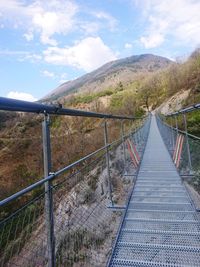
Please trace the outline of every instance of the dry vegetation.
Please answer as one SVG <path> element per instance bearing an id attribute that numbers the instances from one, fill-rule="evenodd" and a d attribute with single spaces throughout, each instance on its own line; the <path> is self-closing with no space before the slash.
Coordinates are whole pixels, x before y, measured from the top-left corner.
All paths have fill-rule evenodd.
<path id="1" fill-rule="evenodd" d="M 0 131 L 0 172 L 1 190 L 0 197 L 2 199 L 16 192 L 37 181 L 43 177 L 43 163 L 42 140 L 42 126 L 41 124 L 44 116 L 40 115 L 21 114 L 23 113 L 15 114 L 7 113 L 1 113 L 2 120 Z M 65 166 L 96 150 L 104 145 L 104 139 L 103 134 L 104 130 L 103 125 L 103 119 L 88 118 L 59 116 L 51 116 L 51 139 L 52 161 L 52 171 L 56 171 Z M 109 142 L 113 141 L 119 138 L 120 130 L 120 122 L 118 121 L 111 120 L 108 125 L 109 129 Z M 24 198 L 19 201 L 16 205 L 8 206 L 3 212 L 3 216 L 6 216 L 5 212 L 14 210 L 19 203 L 22 204 L 32 197 L 33 197 L 44 190 L 40 187 L 37 192 L 30 193 Z M 127 123 L 127 130 L 129 126 Z"/>

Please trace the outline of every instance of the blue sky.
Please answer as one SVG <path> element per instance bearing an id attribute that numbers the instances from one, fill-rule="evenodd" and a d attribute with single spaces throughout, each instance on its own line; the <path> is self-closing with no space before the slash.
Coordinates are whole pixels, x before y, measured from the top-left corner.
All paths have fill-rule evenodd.
<path id="1" fill-rule="evenodd" d="M 26 100 L 35 100 L 44 96 L 63 82 L 74 79 L 99 67 L 109 61 L 128 56 L 145 53 L 153 53 L 173 59 L 181 57 L 187 57 L 200 43 L 200 0 L 194 0 L 73 0 L 0 0 L 0 96 L 18 98 Z"/>

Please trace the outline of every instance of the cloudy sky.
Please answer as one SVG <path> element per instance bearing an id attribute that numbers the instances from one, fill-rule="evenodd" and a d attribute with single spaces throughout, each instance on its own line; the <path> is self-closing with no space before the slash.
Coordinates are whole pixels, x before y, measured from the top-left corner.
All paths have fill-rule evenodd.
<path id="1" fill-rule="evenodd" d="M 27 100 L 37 100 L 62 83 L 80 76 L 95 69 L 109 61 L 136 54 L 153 53 L 174 59 L 188 56 L 194 49 L 200 45 L 200 0 L 73 0 L 0 0 L 0 96 L 19 98 Z"/>

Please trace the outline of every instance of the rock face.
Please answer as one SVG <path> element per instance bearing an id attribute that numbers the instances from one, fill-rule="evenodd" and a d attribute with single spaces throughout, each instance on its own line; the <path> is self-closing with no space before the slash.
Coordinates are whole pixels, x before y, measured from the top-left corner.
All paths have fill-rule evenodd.
<path id="1" fill-rule="evenodd" d="M 191 90 L 182 90 L 174 95 L 165 102 L 158 108 L 162 114 L 166 115 L 179 110 L 183 107 L 184 100 L 186 100 L 187 99 L 189 95 Z"/>
<path id="2" fill-rule="evenodd" d="M 136 55 L 129 57 L 113 61 L 106 64 L 96 70 L 81 77 L 72 81 L 69 81 L 62 84 L 43 98 L 43 101 L 50 101 L 59 99 L 61 97 L 69 95 L 71 93 L 87 90 L 88 91 L 98 91 L 102 90 L 106 88 L 116 86 L 120 82 L 128 82 L 133 81 L 136 77 L 138 75 L 145 72 L 150 72 L 165 68 L 172 64 L 172 61 L 168 59 L 163 57 L 150 54 L 145 54 L 141 55 Z"/>

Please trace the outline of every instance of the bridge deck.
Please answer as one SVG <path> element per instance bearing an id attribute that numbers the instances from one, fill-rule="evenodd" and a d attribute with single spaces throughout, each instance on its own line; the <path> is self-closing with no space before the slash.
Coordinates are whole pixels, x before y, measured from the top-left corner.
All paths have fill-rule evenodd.
<path id="1" fill-rule="evenodd" d="M 109 266 L 115 267 L 126 266 L 200 266 L 200 226 L 199 215 L 196 213 L 185 188 L 180 178 L 160 135 L 156 122 L 155 117 L 153 117 L 151 123 L 149 136 L 135 187 L 132 194 L 121 230 Z"/>

